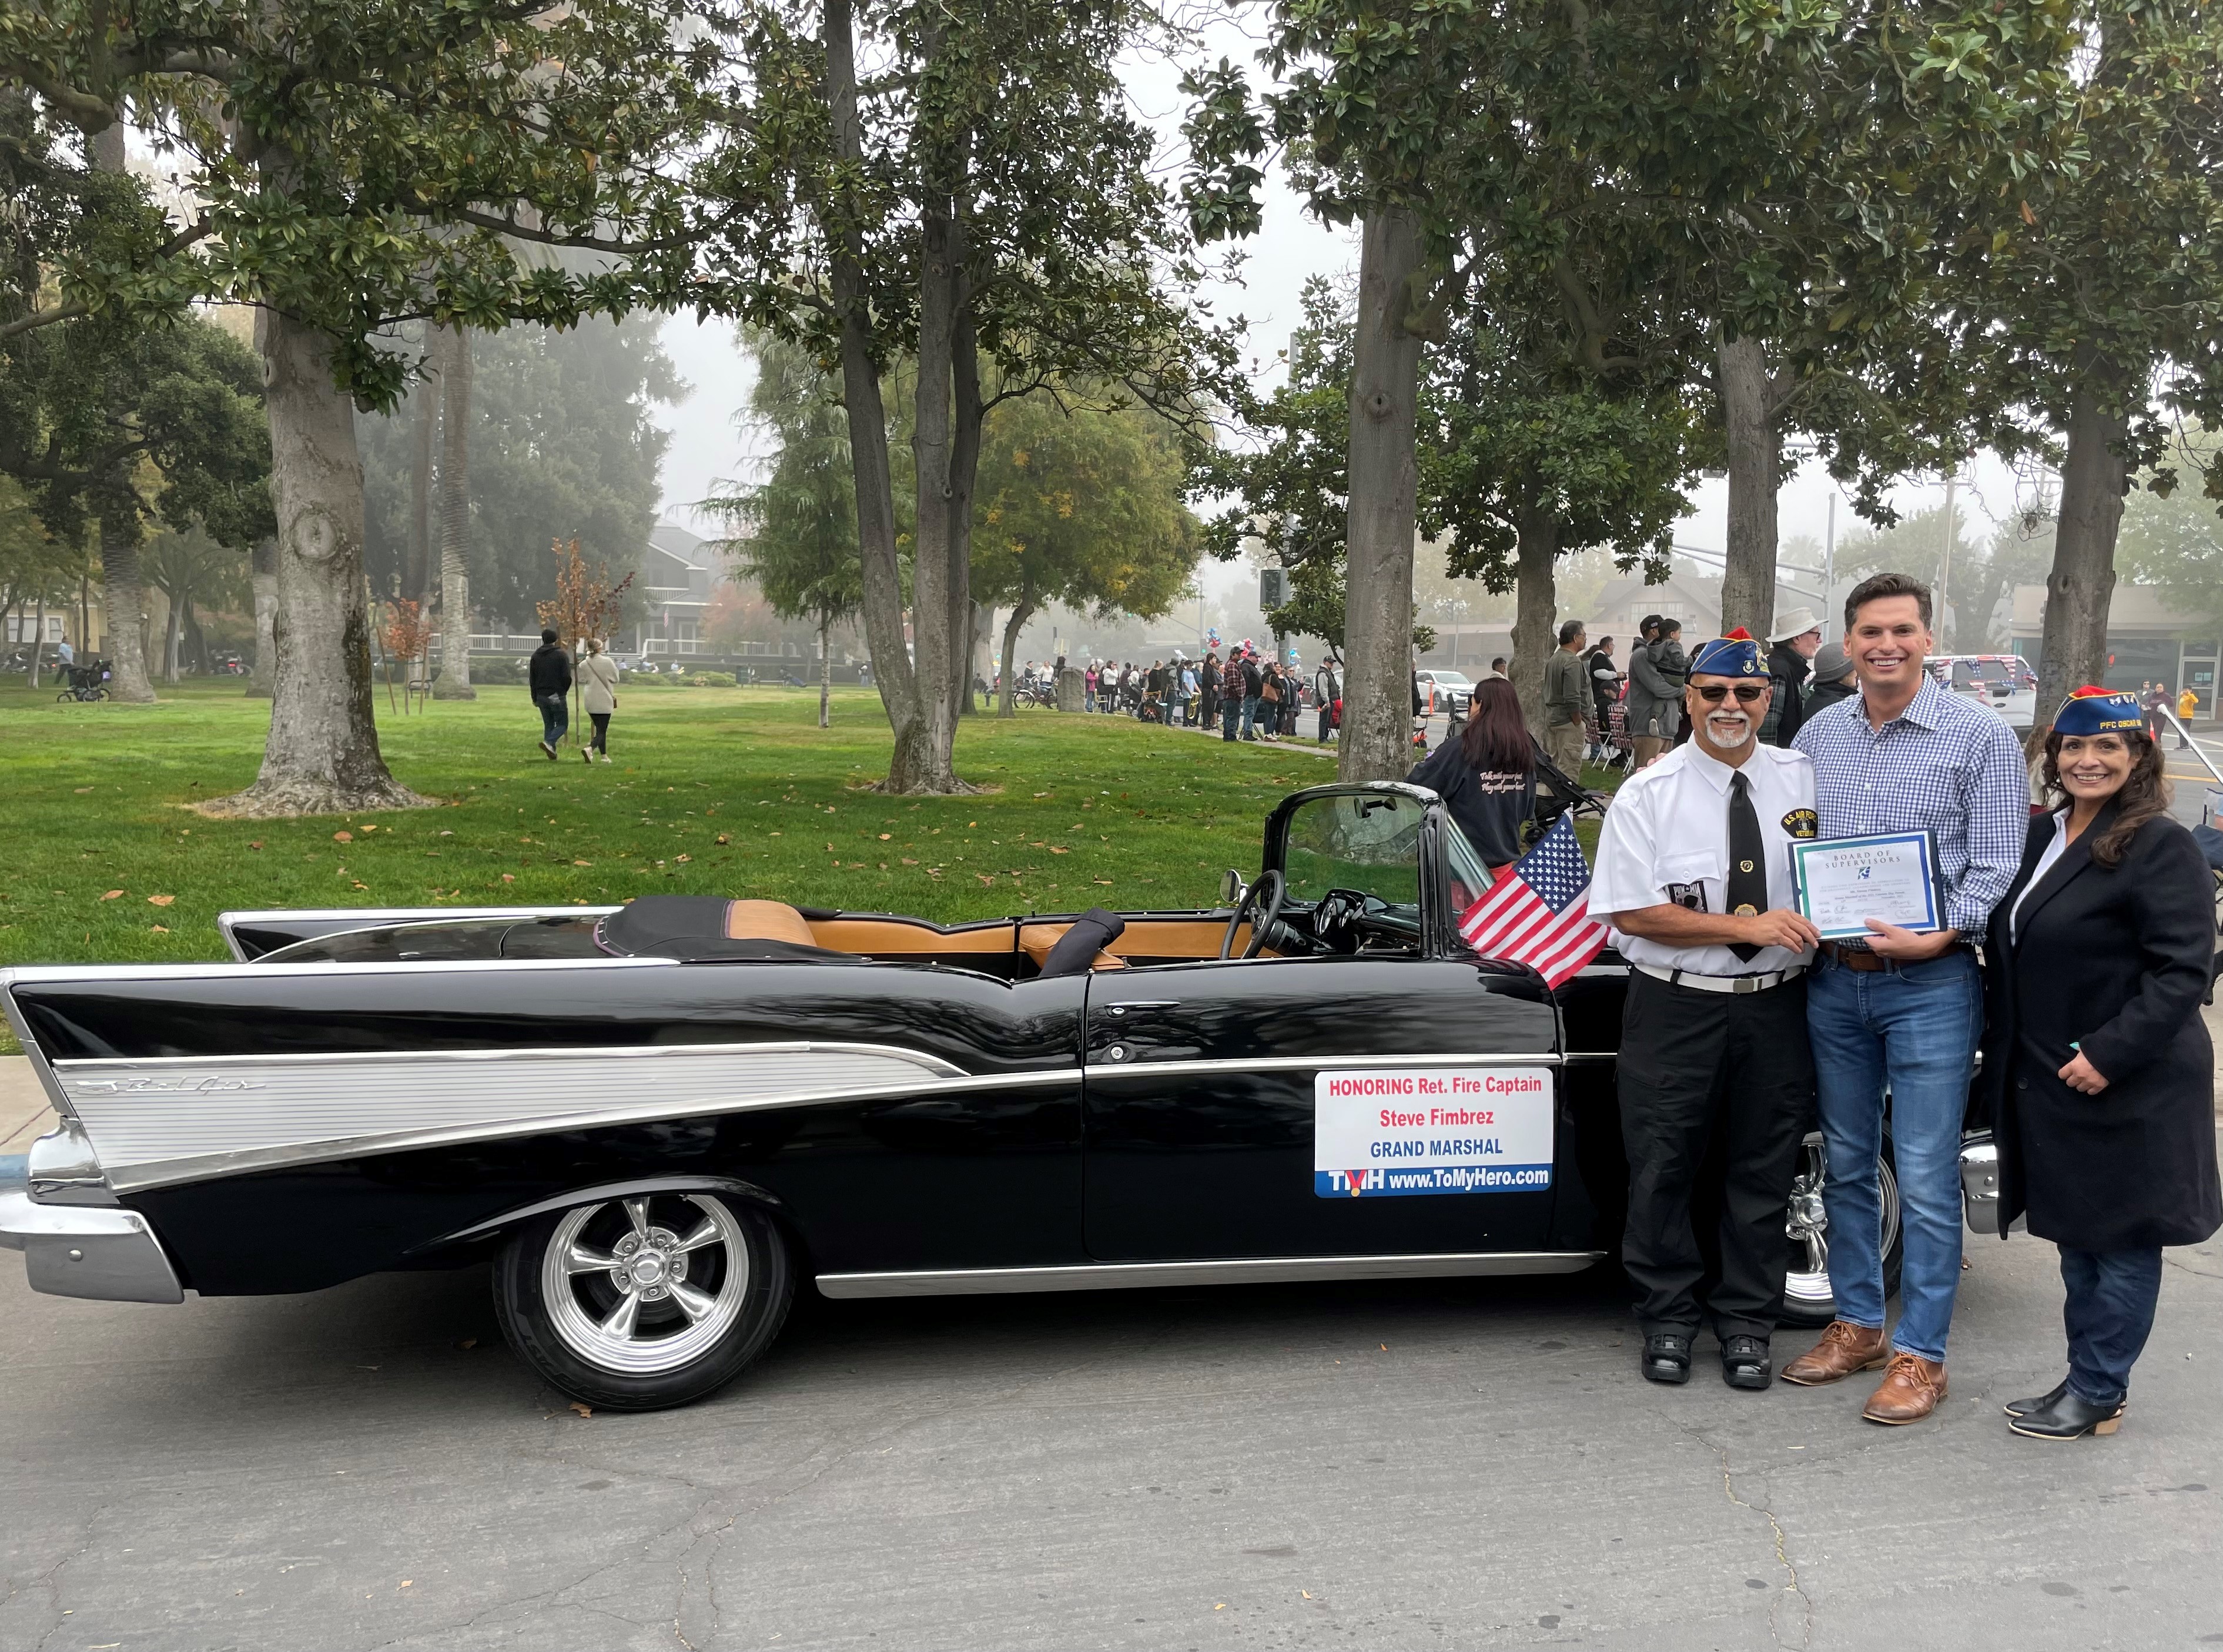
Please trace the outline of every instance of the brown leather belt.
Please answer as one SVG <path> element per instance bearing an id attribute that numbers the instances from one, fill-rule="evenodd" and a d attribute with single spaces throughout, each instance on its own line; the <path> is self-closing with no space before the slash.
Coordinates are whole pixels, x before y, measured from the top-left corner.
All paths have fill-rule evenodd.
<path id="1" fill-rule="evenodd" d="M 1851 948 L 1840 942 L 1825 940 L 1819 944 L 1819 950 L 1834 959 L 1843 967 L 1860 972 L 1883 972 L 1891 969 L 1899 961 L 1887 958 L 1866 948 Z M 1970 943 L 1964 940 L 1956 942 L 1946 951 L 1970 950 Z"/>

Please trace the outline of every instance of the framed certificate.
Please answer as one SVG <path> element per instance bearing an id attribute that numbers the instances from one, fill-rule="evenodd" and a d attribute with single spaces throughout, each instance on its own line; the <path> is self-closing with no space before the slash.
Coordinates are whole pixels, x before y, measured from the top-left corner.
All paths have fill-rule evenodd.
<path id="1" fill-rule="evenodd" d="M 1799 913 L 1812 921 L 1824 939 L 1866 939 L 1872 933 L 1866 922 L 1873 918 L 1920 933 L 1941 928 L 1934 842 L 1929 831 L 1918 831 L 1865 837 L 1794 842 L 1791 847 Z"/>

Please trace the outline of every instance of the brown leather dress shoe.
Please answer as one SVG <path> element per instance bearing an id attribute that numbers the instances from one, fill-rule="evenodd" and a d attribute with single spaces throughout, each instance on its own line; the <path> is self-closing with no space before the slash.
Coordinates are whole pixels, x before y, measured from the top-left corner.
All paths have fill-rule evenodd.
<path id="1" fill-rule="evenodd" d="M 1945 1366 L 1902 1351 L 1892 1354 L 1884 1380 L 1869 1400 L 1862 1414 L 1866 1420 L 1886 1425 L 1902 1425 L 1917 1422 L 1930 1415 L 1948 1393 Z"/>
<path id="2" fill-rule="evenodd" d="M 1781 1372 L 1782 1380 L 1799 1385 L 1819 1385 L 1836 1381 L 1856 1372 L 1882 1368 L 1887 1357 L 1885 1332 L 1880 1328 L 1864 1328 L 1834 1320 L 1811 1349 L 1793 1360 Z"/>

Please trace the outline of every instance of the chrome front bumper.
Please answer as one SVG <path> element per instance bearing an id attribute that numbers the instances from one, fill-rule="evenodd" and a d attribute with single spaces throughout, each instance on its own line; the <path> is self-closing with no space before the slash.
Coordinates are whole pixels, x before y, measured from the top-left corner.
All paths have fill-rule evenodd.
<path id="1" fill-rule="evenodd" d="M 136 1212 L 117 1208 L 39 1203 L 20 1187 L 0 1190 L 0 1247 L 24 1252 L 28 1282 L 34 1289 L 47 1294 L 103 1300 L 179 1303 L 185 1297 L 174 1270 L 147 1221 Z"/>

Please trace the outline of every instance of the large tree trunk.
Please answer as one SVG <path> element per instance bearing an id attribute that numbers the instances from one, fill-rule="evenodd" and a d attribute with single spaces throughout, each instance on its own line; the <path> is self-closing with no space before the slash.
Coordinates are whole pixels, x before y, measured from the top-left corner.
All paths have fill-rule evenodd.
<path id="1" fill-rule="evenodd" d="M 893 731 L 895 745 L 888 782 L 891 790 L 913 789 L 906 782 L 924 771 L 929 739 L 916 672 L 905 646 L 903 590 L 897 547 L 885 405 L 866 317 L 869 298 L 861 267 L 862 230 L 846 229 L 829 237 L 829 285 L 839 322 L 845 409 L 849 430 L 860 556 L 861 612 L 873 677 Z M 822 15 L 833 143 L 836 156 L 853 167 L 861 162 L 861 129 L 857 104 L 852 0 L 827 0 Z M 834 203 L 819 207 L 829 221 L 840 216 Z"/>
<path id="2" fill-rule="evenodd" d="M 998 697 L 997 716 L 1000 719 L 1016 716 L 1016 708 L 1013 690 L 1017 681 L 1013 664 L 1021 630 L 1036 610 L 1038 604 L 1032 590 L 1029 588 L 1022 591 L 1004 632 L 1001 691 Z"/>
<path id="3" fill-rule="evenodd" d="M 977 709 L 973 683 L 989 678 L 986 655 L 994 635 L 995 623 L 995 605 L 975 602 L 972 605 L 969 645 L 967 651 L 967 675 L 961 703 L 968 712 Z"/>
<path id="4" fill-rule="evenodd" d="M 145 599 L 141 574 L 139 517 L 135 507 L 114 497 L 100 510 L 98 531 L 110 677 L 108 687 L 112 700 L 149 704 L 156 698 L 147 673 L 142 612 Z"/>
<path id="5" fill-rule="evenodd" d="M 2069 411 L 2060 510 L 2044 621 L 2036 714 L 2027 744 L 2035 752 L 2050 728 L 2053 711 L 2075 687 L 2104 681 L 2108 617 L 2115 577 L 2113 562 L 2127 486 L 2127 467 L 2124 449 L 2128 426 L 2123 396 L 2127 376 L 2119 365 L 2088 346 L 2078 351 L 2077 385 Z"/>
<path id="6" fill-rule="evenodd" d="M 469 664 L 469 611 L 467 550 L 469 527 L 468 440 L 473 375 L 472 354 L 468 332 L 459 325 L 440 330 L 443 361 L 441 374 L 440 551 L 442 669 L 431 688 L 432 698 L 445 700 L 475 700 Z"/>
<path id="7" fill-rule="evenodd" d="M 1557 648 L 1555 560 L 1559 550 L 1560 524 L 1546 510 L 1533 507 L 1524 512 L 1517 531 L 1516 616 L 1512 631 L 1513 652 L 1510 670 L 1524 718 L 1532 733 L 1544 730 L 1543 675 L 1551 653 Z"/>
<path id="8" fill-rule="evenodd" d="M 261 773 L 249 790 L 205 805 L 210 813 L 261 817 L 424 806 L 429 803 L 394 782 L 381 758 L 375 723 L 367 597 L 362 568 L 363 493 L 351 402 L 332 385 L 330 340 L 274 309 L 258 311 L 255 338 L 262 359 L 273 457 L 272 487 L 278 524 L 276 657 L 273 712 Z"/>
<path id="9" fill-rule="evenodd" d="M 162 680 L 166 685 L 175 686 L 179 681 L 181 605 L 177 594 L 165 591 L 164 641 L 161 668 Z"/>
<path id="10" fill-rule="evenodd" d="M 1729 473 L 1728 530 L 1722 596 L 1722 624 L 1725 632 L 1743 625 L 1754 638 L 1765 640 L 1774 618 L 1778 525 L 1779 437 L 1769 415 L 1768 372 L 1764 349 L 1759 339 L 1747 336 L 1719 344 L 1717 363 L 1724 418 Z"/>
<path id="11" fill-rule="evenodd" d="M 272 697 L 276 671 L 275 626 L 277 602 L 277 544 L 274 537 L 260 541 L 251 550 L 250 575 L 255 635 L 255 647 L 252 670 L 244 692 L 245 697 L 267 699 Z"/>
<path id="12" fill-rule="evenodd" d="M 966 630 L 969 629 L 969 580 L 960 561 L 956 466 L 958 437 L 953 420 L 957 283 L 952 248 L 953 219 L 945 202 L 924 213 L 918 275 L 920 300 L 913 437 L 916 501 L 913 548 L 913 631 L 923 738 L 920 750 L 908 752 L 899 738 L 885 786 L 897 793 L 948 793 L 967 789 L 954 774 L 955 692 Z"/>
<path id="13" fill-rule="evenodd" d="M 949 476 L 951 550 L 950 609 L 953 712 L 960 714 L 973 708 L 973 639 L 977 610 L 971 595 L 970 560 L 973 501 L 985 418 L 980 384 L 977 333 L 972 315 L 967 243 L 961 213 L 951 230 L 952 368 L 954 413 Z"/>
<path id="14" fill-rule="evenodd" d="M 1365 217 L 1349 421 L 1345 714 L 1339 748 L 1338 778 L 1348 782 L 1401 779 L 1410 768 L 1413 584 L 1417 486 L 1415 431 L 1421 340 L 1405 325 L 1421 253 L 1418 224 L 1410 211 L 1376 209 Z"/>
<path id="15" fill-rule="evenodd" d="M 415 418 L 412 434 L 410 518 L 408 525 L 407 559 L 403 574 L 401 596 L 430 608 L 437 594 L 431 523 L 435 437 L 439 420 L 439 382 L 437 364 L 429 380 L 419 384 L 412 398 Z M 437 362 L 439 332 L 428 324 L 428 339 Z"/>

